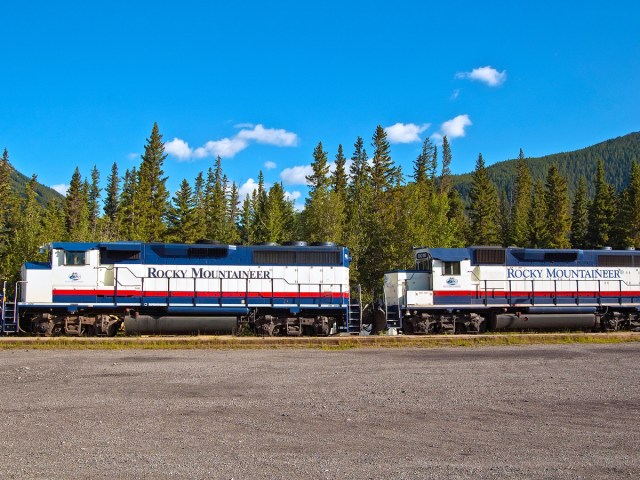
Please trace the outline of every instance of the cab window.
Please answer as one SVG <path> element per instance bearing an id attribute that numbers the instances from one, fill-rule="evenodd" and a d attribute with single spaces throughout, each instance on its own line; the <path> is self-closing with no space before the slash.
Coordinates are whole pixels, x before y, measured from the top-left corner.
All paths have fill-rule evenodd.
<path id="1" fill-rule="evenodd" d="M 460 262 L 452 262 L 447 261 L 443 262 L 443 275 L 460 275 Z"/>
<path id="2" fill-rule="evenodd" d="M 64 266 L 84 266 L 86 262 L 85 260 L 86 252 L 65 251 L 64 258 Z"/>

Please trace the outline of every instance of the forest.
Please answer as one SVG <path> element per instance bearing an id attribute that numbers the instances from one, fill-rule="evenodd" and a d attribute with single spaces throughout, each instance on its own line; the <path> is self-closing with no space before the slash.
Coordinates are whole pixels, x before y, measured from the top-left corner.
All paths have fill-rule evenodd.
<path id="1" fill-rule="evenodd" d="M 393 161 L 385 130 L 378 125 L 368 145 L 358 136 L 348 159 L 341 144 L 331 161 L 321 142 L 313 150 L 312 172 L 306 179 L 310 190 L 302 211 L 296 211 L 292 200 L 287 199 L 281 182 L 266 188 L 262 171 L 258 176 L 258 189 L 241 199 L 238 186 L 225 176 L 220 158 L 193 180 L 183 179 L 174 195 L 167 190 L 163 167 L 166 156 L 160 128 L 154 123 L 139 165 L 121 172 L 115 162 L 106 176 L 106 188 L 100 188 L 101 173 L 95 166 L 86 177 L 76 168 L 65 197 L 46 197 L 34 174 L 21 192 L 6 148 L 0 160 L 0 278 L 16 282 L 23 262 L 43 260 L 39 247 L 51 241 L 133 241 L 190 243 L 206 238 L 228 244 L 280 243 L 291 240 L 329 241 L 348 246 L 352 255 L 351 282 L 361 285 L 366 300 L 379 294 L 384 271 L 413 267 L 412 246 L 459 247 L 470 245 L 496 245 L 541 248 L 624 248 L 640 246 L 640 164 L 624 148 L 617 153 L 621 161 L 615 161 L 616 153 L 598 158 L 591 152 L 581 160 L 578 152 L 570 153 L 578 165 L 568 178 L 565 162 L 551 156 L 538 163 L 526 158 L 523 152 L 505 169 L 504 165 L 486 166 L 480 153 L 473 172 L 464 178 L 451 175 L 452 151 L 446 136 L 439 147 L 427 138 L 408 173 Z M 614 170 L 615 177 L 628 179 L 623 183 L 612 183 L 607 168 Z M 495 170 L 509 172 L 495 179 Z"/>

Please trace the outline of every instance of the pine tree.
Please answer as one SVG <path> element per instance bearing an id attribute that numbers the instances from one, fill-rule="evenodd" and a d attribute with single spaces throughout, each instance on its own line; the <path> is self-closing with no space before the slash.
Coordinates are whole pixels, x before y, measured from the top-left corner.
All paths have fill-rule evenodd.
<path id="1" fill-rule="evenodd" d="M 465 204 L 460 194 L 456 189 L 452 188 L 449 193 L 448 198 L 449 209 L 447 215 L 452 231 L 452 241 L 449 247 L 464 247 L 470 245 L 470 227 L 469 220 L 465 212 Z"/>
<path id="2" fill-rule="evenodd" d="M 101 188 L 99 187 L 100 177 L 100 173 L 95 164 L 91 173 L 91 182 L 88 188 L 88 210 L 89 232 L 88 239 L 95 241 L 100 240 L 100 234 L 98 226 L 100 216 L 99 209 L 100 211 Z"/>
<path id="3" fill-rule="evenodd" d="M 610 246 L 611 242 L 611 234 L 615 219 L 615 213 L 616 199 L 614 189 L 605 179 L 603 162 L 600 160 L 597 165 L 597 169 L 595 189 L 595 195 L 590 209 L 589 222 L 587 237 L 588 246 L 593 248 L 606 246 Z"/>
<path id="4" fill-rule="evenodd" d="M 18 202 L 11 181 L 11 173 L 13 169 L 10 163 L 7 149 L 5 147 L 0 163 L 0 279 L 9 279 L 13 274 L 11 260 L 11 249 L 17 220 L 19 216 L 16 211 Z"/>
<path id="5" fill-rule="evenodd" d="M 268 241 L 269 235 L 267 224 L 266 215 L 267 191 L 265 187 L 264 175 L 262 171 L 260 171 L 258 177 L 258 187 L 252 192 L 250 209 L 251 215 L 251 227 L 249 231 L 251 232 L 252 243 L 259 243 Z"/>
<path id="6" fill-rule="evenodd" d="M 333 191 L 337 193 L 344 202 L 346 199 L 346 192 L 348 180 L 346 170 L 346 157 L 344 156 L 342 144 L 339 144 L 337 153 L 335 159 L 335 166 L 333 174 L 331 176 L 331 183 Z"/>
<path id="7" fill-rule="evenodd" d="M 137 170 L 134 166 L 131 170 L 127 169 L 123 178 L 123 184 L 119 202 L 119 207 L 117 213 L 117 223 L 120 228 L 120 238 L 124 240 L 133 240 L 142 238 L 137 232 L 138 210 L 136 200 L 138 198 L 137 187 L 137 180 L 138 174 Z"/>
<path id="8" fill-rule="evenodd" d="M 570 244 L 569 237 L 571 228 L 571 220 L 569 210 L 569 204 L 566 179 L 560 175 L 556 166 L 552 164 L 548 171 L 544 196 L 545 208 L 548 213 L 546 230 L 547 236 L 545 240 L 545 247 L 558 249 L 569 248 Z"/>
<path id="9" fill-rule="evenodd" d="M 252 201 L 249 195 L 247 194 L 243 203 L 240 215 L 240 235 L 241 243 L 245 245 L 250 245 L 254 243 L 255 236 L 253 226 L 253 219 L 254 215 L 252 205 Z"/>
<path id="10" fill-rule="evenodd" d="M 543 248 L 548 237 L 546 229 L 547 227 L 547 219 L 548 213 L 546 207 L 546 203 L 544 200 L 544 187 L 542 181 L 540 180 L 535 183 L 531 206 L 529 213 L 529 217 L 528 221 L 529 227 L 529 239 L 527 243 L 530 248 Z"/>
<path id="11" fill-rule="evenodd" d="M 498 197 L 495 186 L 490 178 L 486 169 L 482 154 L 479 154 L 472 177 L 472 184 L 469 196 L 470 198 L 470 207 L 469 209 L 471 242 L 476 245 L 496 245 L 500 243 L 500 236 L 498 218 L 499 210 L 499 204 Z"/>
<path id="12" fill-rule="evenodd" d="M 40 242 L 41 244 L 53 242 L 65 238 L 65 220 L 63 204 L 57 200 L 50 200 L 47 204 L 46 208 L 42 216 L 42 225 L 40 237 Z"/>
<path id="13" fill-rule="evenodd" d="M 172 200 L 172 204 L 167 214 L 168 224 L 167 237 L 169 241 L 181 243 L 192 243 L 197 240 L 194 225 L 194 201 L 192 189 L 187 180 L 183 179 L 178 190 L 175 194 Z"/>
<path id="14" fill-rule="evenodd" d="M 235 182 L 232 182 L 231 189 L 230 189 L 228 205 L 229 230 L 227 240 L 228 244 L 237 244 L 241 242 L 241 233 L 238 225 L 240 212 L 239 207 L 240 209 L 239 191 Z"/>
<path id="15" fill-rule="evenodd" d="M 142 156 L 142 161 L 139 168 L 135 206 L 138 223 L 136 230 L 139 239 L 145 241 L 162 241 L 166 230 L 164 220 L 167 212 L 169 193 L 166 188 L 166 178 L 162 169 L 163 163 L 167 156 L 164 152 L 164 144 L 157 123 L 154 123 L 151 134 L 144 148 L 145 152 Z"/>
<path id="16" fill-rule="evenodd" d="M 194 206 L 193 217 L 195 236 L 196 240 L 201 240 L 206 238 L 207 232 L 206 220 L 207 208 L 204 177 L 202 172 L 199 172 L 194 182 L 193 197 L 193 202 Z"/>
<path id="17" fill-rule="evenodd" d="M 586 242 L 588 226 L 588 205 L 586 181 L 584 175 L 580 179 L 572 207 L 572 215 L 570 241 L 572 247 L 582 249 L 586 247 Z"/>
<path id="18" fill-rule="evenodd" d="M 110 175 L 107 182 L 105 203 L 103 208 L 105 221 L 105 238 L 108 240 L 115 240 L 119 238 L 118 214 L 119 208 L 120 180 L 117 163 L 114 162 L 112 166 Z"/>
<path id="19" fill-rule="evenodd" d="M 512 212 L 511 211 L 511 206 L 508 197 L 507 191 L 503 189 L 499 201 L 499 210 L 498 221 L 500 242 L 504 247 L 508 246 L 512 228 L 511 221 Z"/>
<path id="20" fill-rule="evenodd" d="M 88 198 L 88 182 L 83 182 L 78 166 L 76 168 L 71 179 L 65 202 L 65 212 L 67 236 L 69 241 L 87 241 L 89 236 L 89 221 Z"/>
<path id="21" fill-rule="evenodd" d="M 208 238 L 220 241 L 224 241 L 225 233 L 225 226 L 227 218 L 227 202 L 224 181 L 224 176 L 222 168 L 220 155 L 215 160 L 213 171 L 210 167 L 208 172 L 205 196 L 206 196 L 207 210 L 206 214 L 207 222 L 207 234 Z"/>
<path id="22" fill-rule="evenodd" d="M 529 238 L 529 226 L 528 228 L 529 213 L 531 206 L 532 184 L 531 174 L 523 153 L 521 148 L 519 154 L 516 168 L 515 195 L 511 219 L 511 228 L 509 244 L 522 247 L 526 246 Z"/>
<path id="23" fill-rule="evenodd" d="M 350 182 L 347 189 L 346 215 L 349 220 L 349 228 L 345 230 L 344 241 L 349 248 L 352 259 L 350 273 L 351 282 L 355 285 L 364 283 L 363 276 L 360 272 L 360 264 L 365 255 L 365 251 L 368 240 L 365 229 L 371 222 L 373 217 L 372 204 L 372 198 L 371 177 L 367 154 L 362 137 L 358 137 L 354 145 L 354 151 L 351 157 L 350 176 Z"/>
<path id="24" fill-rule="evenodd" d="M 447 136 L 443 136 L 442 153 L 442 166 L 440 178 L 440 192 L 448 195 L 451 188 L 451 172 L 450 167 L 452 160 L 452 155 L 450 145 L 448 141 Z"/>
<path id="25" fill-rule="evenodd" d="M 635 159 L 632 163 L 629 184 L 627 188 L 628 193 L 626 207 L 626 217 L 624 220 L 628 226 L 628 232 L 627 246 L 640 247 L 640 166 Z"/>
<path id="26" fill-rule="evenodd" d="M 435 147 L 431 141 L 427 138 L 423 143 L 421 152 L 414 162 L 413 173 L 413 179 L 416 185 L 421 185 L 426 184 L 429 180 L 427 172 L 428 168 L 428 165 L 432 160 Z"/>
<path id="27" fill-rule="evenodd" d="M 382 127 L 378 125 L 372 139 L 373 153 L 371 171 L 371 198 L 370 202 L 372 215 L 368 224 L 364 226 L 365 246 L 364 253 L 360 261 L 360 266 L 364 289 L 374 296 L 381 293 L 381 281 L 385 271 L 392 269 L 394 265 L 401 264 L 407 253 L 402 242 L 395 238 L 396 228 L 403 213 L 401 202 L 401 192 L 399 185 L 401 178 L 401 170 L 395 166 L 390 154 L 390 149 L 386 133 Z"/>
<path id="28" fill-rule="evenodd" d="M 305 205 L 305 209 L 302 215 L 306 239 L 311 242 L 320 241 L 328 241 L 341 242 L 342 236 L 342 207 L 337 193 L 330 190 L 329 167 L 327 160 L 327 154 L 323 149 L 322 143 L 320 142 L 313 151 L 312 174 L 306 177 L 309 188 L 309 193 Z"/>
<path id="29" fill-rule="evenodd" d="M 12 269 L 11 267 L 12 280 L 17 280 L 20 272 L 20 267 L 25 261 L 38 259 L 41 231 L 41 218 L 42 212 L 37 200 L 37 178 L 34 174 L 25 187 L 25 196 L 21 204 L 19 217 L 17 221 L 16 229 L 11 248 L 12 253 L 11 257 Z"/>

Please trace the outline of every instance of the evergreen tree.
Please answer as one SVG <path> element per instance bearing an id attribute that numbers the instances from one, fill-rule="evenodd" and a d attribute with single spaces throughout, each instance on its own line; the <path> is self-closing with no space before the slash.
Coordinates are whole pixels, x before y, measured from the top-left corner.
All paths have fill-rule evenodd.
<path id="1" fill-rule="evenodd" d="M 511 230 L 508 244 L 524 247 L 526 246 L 529 238 L 529 228 L 528 223 L 531 206 L 532 184 L 531 174 L 523 153 L 521 148 L 519 154 L 516 168 L 515 195 L 511 219 Z"/>
<path id="2" fill-rule="evenodd" d="M 569 237 L 571 228 L 571 219 L 569 211 L 569 204 L 566 179 L 560 175 L 556 166 L 552 165 L 549 169 L 547 176 L 546 187 L 544 195 L 545 208 L 548 213 L 547 220 L 545 246 L 549 248 L 561 249 L 570 247 Z"/>
<path id="3" fill-rule="evenodd" d="M 506 190 L 502 190 L 499 202 L 499 209 L 498 222 L 500 239 L 500 243 L 504 246 L 508 246 L 512 228 L 511 221 L 511 217 L 512 215 L 510 202 L 508 200 L 508 195 Z"/>
<path id="4" fill-rule="evenodd" d="M 196 240 L 206 239 L 207 229 L 206 223 L 207 217 L 207 206 L 205 188 L 205 180 L 202 172 L 199 172 L 194 182 L 193 197 L 194 210 L 193 213 L 193 219 L 195 235 Z"/>
<path id="5" fill-rule="evenodd" d="M 194 203 L 193 192 L 187 180 L 183 179 L 178 190 L 175 194 L 172 200 L 172 204 L 168 212 L 168 228 L 167 235 L 168 241 L 182 243 L 192 243 L 197 240 L 194 225 Z"/>
<path id="6" fill-rule="evenodd" d="M 105 238 L 108 240 L 114 240 L 119 239 L 118 213 L 119 207 L 120 184 L 120 180 L 117 163 L 114 162 L 112 166 L 110 175 L 107 182 L 105 203 L 103 208 L 105 219 Z"/>
<path id="7" fill-rule="evenodd" d="M 69 241 L 87 241 L 89 234 L 88 188 L 88 183 L 83 181 L 78 167 L 76 167 L 71 179 L 69 188 L 67 192 L 65 204 L 65 212 L 67 236 Z"/>
<path id="8" fill-rule="evenodd" d="M 309 192 L 302 218 L 305 232 L 305 238 L 309 241 L 327 241 L 342 242 L 342 207 L 338 193 L 330 190 L 329 167 L 327 160 L 327 154 L 323 149 L 322 143 L 320 142 L 313 151 L 312 174 L 306 177 L 309 188 Z"/>
<path id="9" fill-rule="evenodd" d="M 470 192 L 470 207 L 469 209 L 471 242 L 476 245 L 496 245 L 500 243 L 500 235 L 498 219 L 499 210 L 499 203 L 496 189 L 487 172 L 482 154 L 479 154 L 473 174 L 472 179 L 472 184 Z"/>
<path id="10" fill-rule="evenodd" d="M 599 161 L 597 165 L 597 169 L 595 189 L 595 195 L 590 210 L 587 237 L 588 246 L 593 248 L 606 246 L 610 246 L 611 242 L 611 234 L 615 219 L 615 213 L 616 199 L 614 189 L 605 179 L 603 162 Z"/>
<path id="11" fill-rule="evenodd" d="M 240 210 L 239 190 L 235 182 L 232 182 L 231 189 L 230 189 L 228 206 L 229 230 L 227 240 L 228 244 L 237 244 L 241 242 L 241 234 L 238 225 Z"/>
<path id="12" fill-rule="evenodd" d="M 11 258 L 13 278 L 11 280 L 16 281 L 19 277 L 21 265 L 27 260 L 31 261 L 39 258 L 38 253 L 39 253 L 41 230 L 41 218 L 42 212 L 37 200 L 37 178 L 34 174 L 25 187 L 25 196 L 21 204 L 20 213 L 16 227 L 15 235 L 13 239 L 11 251 Z"/>
<path id="13" fill-rule="evenodd" d="M 390 270 L 395 265 L 401 264 L 406 257 L 407 253 L 403 243 L 394 237 L 395 230 L 403 213 L 401 195 L 401 191 L 398 187 L 401 177 L 400 169 L 395 166 L 390 154 L 390 149 L 386 133 L 382 127 L 378 125 L 372 139 L 373 152 L 371 171 L 371 198 L 370 202 L 372 215 L 368 224 L 364 226 L 365 245 L 364 254 L 360 260 L 359 267 L 363 282 L 363 286 L 373 297 L 381 293 L 381 280 L 385 271 Z"/>
<path id="14" fill-rule="evenodd" d="M 530 248 L 543 248 L 548 237 L 546 229 L 547 227 L 547 217 L 548 213 L 546 207 L 546 203 L 544 199 L 544 187 L 542 181 L 539 180 L 535 183 L 531 206 L 529 213 L 529 239 L 527 243 Z"/>
<path id="15" fill-rule="evenodd" d="M 571 246 L 574 248 L 582 249 L 586 247 L 586 242 L 588 226 L 588 217 L 589 207 L 588 203 L 586 181 L 584 175 L 580 179 L 572 207 L 572 215 L 570 239 Z"/>
<path id="16" fill-rule="evenodd" d="M 16 211 L 17 205 L 17 199 L 11 183 L 11 173 L 13 169 L 10 163 L 7 149 L 5 147 L 0 163 L 0 279 L 9 279 L 13 274 L 11 260 L 11 250 L 17 219 L 19 216 Z"/>
<path id="17" fill-rule="evenodd" d="M 452 227 L 452 240 L 451 247 L 464 247 L 470 245 L 470 226 L 468 218 L 465 212 L 465 204 L 460 194 L 456 189 L 452 188 L 449 192 L 448 198 L 449 208 L 447 216 Z"/>
<path id="18" fill-rule="evenodd" d="M 100 172 L 94 164 L 91 174 L 91 182 L 88 188 L 88 208 L 89 234 L 88 238 L 91 240 L 96 241 L 100 239 L 100 233 L 98 227 L 98 223 L 100 216 L 100 201 L 101 197 L 99 184 L 100 180 Z"/>
<path id="19" fill-rule="evenodd" d="M 227 201 L 220 155 L 215 159 L 214 169 L 209 169 L 206 188 L 207 210 L 206 219 L 207 217 L 207 234 L 208 238 L 220 241 L 224 241 L 227 217 Z"/>
<path id="20" fill-rule="evenodd" d="M 119 207 L 117 213 L 117 223 L 120 228 L 120 238 L 124 240 L 133 240 L 141 237 L 136 233 L 136 226 L 138 218 L 138 210 L 136 200 L 138 198 L 137 189 L 137 181 L 138 173 L 135 166 L 131 170 L 127 169 L 123 178 L 123 184 L 119 202 Z"/>
<path id="21" fill-rule="evenodd" d="M 164 221 L 167 213 L 169 194 L 166 188 L 166 177 L 164 177 L 163 164 L 167 156 L 164 152 L 164 144 L 157 123 L 154 123 L 151 134 L 144 148 L 145 152 L 142 156 L 142 161 L 139 168 L 137 186 L 135 206 L 138 221 L 136 232 L 138 239 L 145 241 L 162 241 L 166 228 Z"/>
<path id="22" fill-rule="evenodd" d="M 337 153 L 335 159 L 335 168 L 333 173 L 331 176 L 331 183 L 334 193 L 335 191 L 344 202 L 346 199 L 346 192 L 348 180 L 346 170 L 346 157 L 344 156 L 342 144 L 339 144 Z"/>
<path id="23" fill-rule="evenodd" d="M 61 239 L 65 238 L 65 220 L 63 204 L 57 200 L 49 200 L 42 216 L 42 225 L 40 237 L 40 243 L 43 244 L 58 241 Z"/>
<path id="24" fill-rule="evenodd" d="M 447 136 L 443 136 L 442 153 L 442 166 L 440 180 L 440 191 L 443 193 L 448 195 L 451 188 L 451 172 L 450 167 L 452 160 L 452 155 L 450 145 L 448 141 Z"/>
<path id="25" fill-rule="evenodd" d="M 350 182 L 347 189 L 346 215 L 349 220 L 349 228 L 345 230 L 344 241 L 349 248 L 352 258 L 350 273 L 351 282 L 355 285 L 365 283 L 360 271 L 360 263 L 364 256 L 368 239 L 365 232 L 373 217 L 372 204 L 372 198 L 371 177 L 367 154 L 362 137 L 358 137 L 354 145 L 354 151 L 351 158 L 350 177 Z M 367 300 L 372 300 L 370 296 Z"/>
<path id="26" fill-rule="evenodd" d="M 252 201 L 248 193 L 243 203 L 240 215 L 240 234 L 241 244 L 250 245 L 254 243 L 255 233 L 254 235 L 253 220 L 254 214 L 253 212 Z"/>
<path id="27" fill-rule="evenodd" d="M 258 177 L 258 187 L 252 192 L 251 201 L 251 206 L 250 210 L 251 214 L 251 228 L 250 228 L 252 243 L 259 243 L 268 241 L 269 235 L 266 216 L 267 192 L 265 185 L 264 176 L 262 171 L 260 171 Z"/>
<path id="28" fill-rule="evenodd" d="M 629 184 L 627 188 L 627 197 L 625 207 L 625 214 L 623 220 L 628 227 L 627 234 L 626 246 L 640 247 L 640 165 L 634 160 L 631 167 L 630 178 Z"/>
<path id="29" fill-rule="evenodd" d="M 430 180 L 427 173 L 429 164 L 432 160 L 435 147 L 431 141 L 427 138 L 423 143 L 421 152 L 414 162 L 413 173 L 413 179 L 416 185 L 421 185 L 425 184 Z"/>

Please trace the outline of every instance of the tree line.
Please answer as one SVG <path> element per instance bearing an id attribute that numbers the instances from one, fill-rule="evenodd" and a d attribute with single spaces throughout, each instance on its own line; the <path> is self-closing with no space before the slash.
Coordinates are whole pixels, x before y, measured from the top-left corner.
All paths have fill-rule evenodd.
<path id="1" fill-rule="evenodd" d="M 85 179 L 76 167 L 64 201 L 50 200 L 45 207 L 38 205 L 35 174 L 27 184 L 24 195 L 18 196 L 10 180 L 12 168 L 6 148 L 0 161 L 0 278 L 16 281 L 23 261 L 44 260 L 38 247 L 50 241 L 108 241 L 127 240 L 188 243 L 210 238 L 226 244 L 280 243 L 291 240 L 330 241 L 348 246 L 352 256 L 351 283 L 361 284 L 367 300 L 379 295 L 384 271 L 413 267 L 412 246 L 461 247 L 468 245 L 513 245 L 538 248 L 594 248 L 607 245 L 622 248 L 640 244 L 640 167 L 633 161 L 628 186 L 618 193 L 605 179 L 603 162 L 599 160 L 592 197 L 583 176 L 574 197 L 570 202 L 566 180 L 552 164 L 544 180 L 534 181 L 526 159 L 521 149 L 513 185 L 499 189 L 489 176 L 481 153 L 473 170 L 468 205 L 453 184 L 451 172 L 452 152 L 446 136 L 439 147 L 427 138 L 406 177 L 392 158 L 385 130 L 379 125 L 372 136 L 370 157 L 362 137 L 357 137 L 349 160 L 339 144 L 330 170 L 329 154 L 320 141 L 313 151 L 310 176 L 305 177 L 310 190 L 302 212 L 295 211 L 293 200 L 288 199 L 280 182 L 267 188 L 261 171 L 255 191 L 241 199 L 238 186 L 225 176 L 219 156 L 206 172 L 200 172 L 192 182 L 185 178 L 171 197 L 162 166 L 166 158 L 160 129 L 154 124 L 139 165 L 122 173 L 114 162 L 103 190 L 100 186 L 101 173 L 95 166 Z"/>

